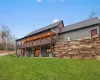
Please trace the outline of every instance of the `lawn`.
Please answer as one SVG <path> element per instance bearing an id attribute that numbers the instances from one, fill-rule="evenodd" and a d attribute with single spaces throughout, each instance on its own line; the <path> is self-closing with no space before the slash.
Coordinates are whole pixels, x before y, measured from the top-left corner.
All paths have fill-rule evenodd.
<path id="1" fill-rule="evenodd" d="M 100 61 L 94 60 L 69 60 L 65 59 L 49 58 L 21 58 L 13 57 L 9 57 L 5 56 L 7 57 L 0 57 L 0 80 L 100 80 Z"/>

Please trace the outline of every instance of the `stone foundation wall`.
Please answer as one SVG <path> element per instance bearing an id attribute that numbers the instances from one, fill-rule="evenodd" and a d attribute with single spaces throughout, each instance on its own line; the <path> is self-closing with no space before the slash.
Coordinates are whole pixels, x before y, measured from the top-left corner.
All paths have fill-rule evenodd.
<path id="1" fill-rule="evenodd" d="M 88 38 L 81 40 L 75 40 L 67 42 L 58 42 L 56 43 L 55 48 L 54 54 L 58 57 L 62 58 L 66 58 L 81 59 L 100 59 L 100 36 L 96 36 L 92 38 Z"/>

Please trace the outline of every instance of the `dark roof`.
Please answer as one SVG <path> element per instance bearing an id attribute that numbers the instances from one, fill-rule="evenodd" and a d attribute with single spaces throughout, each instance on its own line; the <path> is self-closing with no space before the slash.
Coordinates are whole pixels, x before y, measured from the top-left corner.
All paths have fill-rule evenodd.
<path id="1" fill-rule="evenodd" d="M 78 29 L 91 26 L 92 25 L 99 24 L 100 23 L 100 19 L 97 17 L 93 17 L 95 18 L 91 18 L 77 23 L 63 27 L 65 28 L 59 33 L 67 32 Z"/>
<path id="2" fill-rule="evenodd" d="M 20 40 L 25 38 L 36 34 L 44 31 L 48 30 L 57 26 L 62 22 L 64 21 L 62 20 L 59 21 L 55 23 L 53 23 L 49 25 L 39 29 L 35 31 L 33 31 L 26 35 L 25 37 L 18 39 L 16 40 Z"/>

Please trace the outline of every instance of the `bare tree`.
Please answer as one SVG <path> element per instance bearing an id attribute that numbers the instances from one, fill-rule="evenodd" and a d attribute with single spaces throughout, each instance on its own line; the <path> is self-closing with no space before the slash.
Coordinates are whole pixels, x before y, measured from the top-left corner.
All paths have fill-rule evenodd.
<path id="1" fill-rule="evenodd" d="M 89 16 L 89 18 L 92 18 L 97 16 L 97 10 L 95 9 L 93 10 L 92 11 Z"/>
<path id="2" fill-rule="evenodd" d="M 98 16 L 98 14 L 100 10 L 100 6 L 96 6 L 92 11 L 89 16 L 89 18 L 92 18 Z"/>
<path id="3" fill-rule="evenodd" d="M 15 45 L 14 47 L 15 42 L 15 38 L 11 33 L 9 27 L 8 29 L 8 25 L 7 27 L 5 24 L 1 26 L 0 36 L 2 41 L 2 47 L 5 49 L 2 49 L 7 51 L 9 49 L 10 50 L 14 50 Z"/>

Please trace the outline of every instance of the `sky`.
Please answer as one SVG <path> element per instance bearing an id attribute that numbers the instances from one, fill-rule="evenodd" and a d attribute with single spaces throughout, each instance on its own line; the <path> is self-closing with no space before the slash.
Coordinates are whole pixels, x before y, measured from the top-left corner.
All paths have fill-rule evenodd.
<path id="1" fill-rule="evenodd" d="M 56 22 L 63 19 L 65 27 L 67 25 L 68 25 L 84 20 L 89 18 L 90 13 L 94 10 L 98 11 L 97 12 L 96 16 L 100 16 L 100 0 L 0 0 L 0 27 L 2 24 L 6 24 L 9 28 L 11 30 L 12 34 L 14 34 L 16 38 L 20 38 L 35 30 L 46 26 L 53 23 L 54 22 Z"/>

